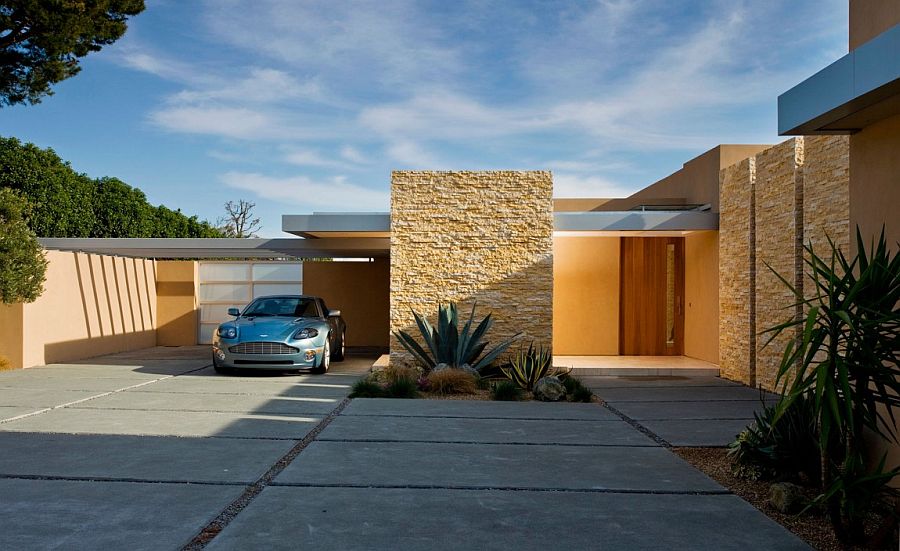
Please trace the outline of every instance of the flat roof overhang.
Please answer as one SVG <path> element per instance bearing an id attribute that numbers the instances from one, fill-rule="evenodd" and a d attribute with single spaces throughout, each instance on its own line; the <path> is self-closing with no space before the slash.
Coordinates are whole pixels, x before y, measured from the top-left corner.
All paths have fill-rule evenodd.
<path id="1" fill-rule="evenodd" d="M 307 239 L 291 238 L 251 238 L 247 239 L 221 238 L 40 238 L 40 243 L 45 249 L 139 258 L 185 259 L 228 258 L 367 258 L 388 256 L 390 247 L 389 238 L 375 238 L 353 237 L 346 238 Z"/>
<path id="2" fill-rule="evenodd" d="M 896 25 L 838 60 L 778 97 L 778 132 L 782 135 L 846 134 L 857 131 L 877 121 L 900 113 L 900 25 Z"/>
<path id="3" fill-rule="evenodd" d="M 719 225 L 718 213 L 709 211 L 681 210 L 677 211 L 614 211 L 554 212 L 554 232 L 679 232 L 717 230 Z M 316 213 L 309 215 L 284 215 L 283 220 L 283 231 L 316 238 L 309 240 L 314 242 L 320 239 L 343 239 L 353 236 L 378 234 L 383 239 L 388 239 L 390 232 L 390 215 L 386 213 L 364 213 L 358 216 L 351 213 Z"/>

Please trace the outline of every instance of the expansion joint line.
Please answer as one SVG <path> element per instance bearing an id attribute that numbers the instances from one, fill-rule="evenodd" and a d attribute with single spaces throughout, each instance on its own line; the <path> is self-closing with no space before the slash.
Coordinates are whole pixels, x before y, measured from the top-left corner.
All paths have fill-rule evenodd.
<path id="1" fill-rule="evenodd" d="M 231 503 L 214 519 L 200 530 L 198 534 L 187 544 L 183 547 L 181 551 L 196 551 L 204 549 L 210 542 L 268 486 L 272 484 L 273 480 L 336 418 L 350 402 L 350 398 L 344 398 L 342 402 L 318 424 L 301 440 L 272 465 L 263 475 L 252 484 L 236 499 Z"/>
<path id="2" fill-rule="evenodd" d="M 602 406 L 640 432 L 647 436 L 660 445 L 667 448 L 672 448 L 673 446 L 667 441 L 648 429 L 637 421 L 626 415 L 605 401 L 603 401 Z"/>

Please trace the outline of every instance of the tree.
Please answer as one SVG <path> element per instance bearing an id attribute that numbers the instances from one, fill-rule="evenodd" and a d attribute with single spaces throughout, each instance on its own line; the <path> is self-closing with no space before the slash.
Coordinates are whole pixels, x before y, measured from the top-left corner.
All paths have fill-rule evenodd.
<path id="1" fill-rule="evenodd" d="M 29 228 L 26 221 L 28 206 L 26 200 L 11 190 L 0 187 L 0 226 L 3 230 L 0 234 L 0 302 L 7 304 L 22 302 L 33 302 L 41 295 L 46 274 L 47 262 L 42 249 L 35 235 Z"/>
<path id="2" fill-rule="evenodd" d="M 148 203 L 143 192 L 128 185 L 116 178 L 110 177 L 103 177 L 96 180 L 94 210 L 96 223 L 92 232 L 93 237 L 133 238 L 150 237 L 154 229 L 155 221 L 151 214 L 152 207 Z"/>
<path id="3" fill-rule="evenodd" d="M 43 96 L 52 95 L 51 86 L 80 72 L 79 59 L 116 41 L 126 32 L 128 18 L 144 11 L 144 0 L 0 0 L 0 106 L 22 103 L 38 104 Z"/>
<path id="4" fill-rule="evenodd" d="M 261 228 L 259 218 L 253 218 L 252 210 L 256 205 L 255 203 L 241 199 L 236 203 L 232 201 L 228 201 L 224 206 L 226 211 L 226 216 L 218 219 L 217 224 L 218 228 L 226 237 L 239 238 L 247 238 L 254 237 L 256 232 Z"/>

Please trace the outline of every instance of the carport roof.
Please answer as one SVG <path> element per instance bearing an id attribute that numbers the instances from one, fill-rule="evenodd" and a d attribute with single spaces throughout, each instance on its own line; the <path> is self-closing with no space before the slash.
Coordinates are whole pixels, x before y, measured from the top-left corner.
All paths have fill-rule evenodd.
<path id="1" fill-rule="evenodd" d="M 305 239 L 297 238 L 252 238 L 246 239 L 232 238 L 40 238 L 41 245 L 47 249 L 141 258 L 169 258 L 173 259 L 212 258 L 329 258 L 333 257 L 360 258 L 388 256 L 390 246 L 387 238 L 351 237 L 347 238 Z"/>

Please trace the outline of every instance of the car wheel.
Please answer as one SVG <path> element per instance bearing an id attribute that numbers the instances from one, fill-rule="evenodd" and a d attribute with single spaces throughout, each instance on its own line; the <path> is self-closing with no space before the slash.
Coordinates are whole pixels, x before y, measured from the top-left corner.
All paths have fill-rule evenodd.
<path id="1" fill-rule="evenodd" d="M 212 361 L 215 372 L 219 374 L 228 375 L 233 373 L 233 369 L 220 365 L 217 359 L 213 353 Z"/>
<path id="2" fill-rule="evenodd" d="M 330 339 L 326 336 L 322 358 L 319 364 L 313 371 L 315 373 L 322 374 L 327 373 L 330 365 L 331 355 Z"/>
<path id="3" fill-rule="evenodd" d="M 335 350 L 333 354 L 333 360 L 339 362 L 343 361 L 345 357 L 345 348 L 346 332 L 342 330 L 339 343 L 335 346 Z"/>

